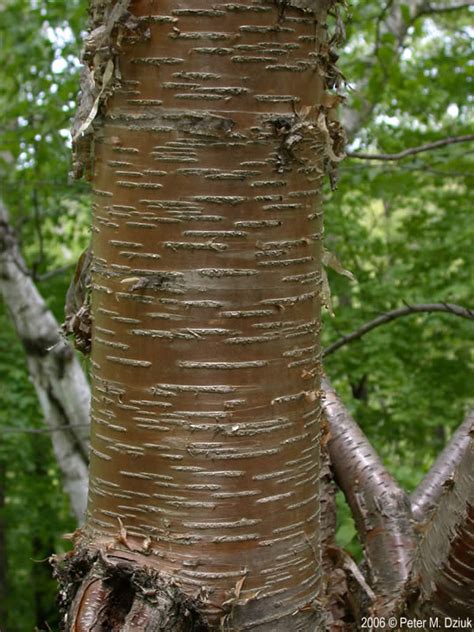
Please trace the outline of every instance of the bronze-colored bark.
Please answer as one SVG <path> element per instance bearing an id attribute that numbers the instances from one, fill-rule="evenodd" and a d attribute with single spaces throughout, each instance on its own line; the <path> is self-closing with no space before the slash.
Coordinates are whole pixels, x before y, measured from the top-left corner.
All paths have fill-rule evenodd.
<path id="1" fill-rule="evenodd" d="M 376 596 L 376 601 L 372 606 L 373 612 L 380 615 L 398 612 L 403 606 L 405 592 L 412 568 L 415 545 L 415 537 L 412 524 L 408 498 L 384 467 L 375 451 L 357 424 L 337 396 L 328 380 L 324 378 L 322 382 L 325 398 L 324 407 L 330 430 L 329 451 L 337 482 L 344 493 L 352 511 L 365 552 L 372 588 Z"/>
<path id="2" fill-rule="evenodd" d="M 340 160 L 342 136 L 329 114 L 338 99 L 323 90 L 333 84 L 326 25 L 328 3 L 243 1 L 210 6 L 207 1 L 139 0 L 127 2 L 93 4 L 94 29 L 86 46 L 90 67 L 85 79 L 85 103 L 74 131 L 80 160 L 92 161 L 94 202 L 92 296 L 93 318 L 93 391 L 91 475 L 88 518 L 70 565 L 84 578 L 91 566 L 102 564 L 100 584 L 113 569 L 99 549 L 115 551 L 138 567 L 157 570 L 196 603 L 213 629 L 314 631 L 321 578 L 319 538 L 319 322 L 322 224 L 321 185 L 328 164 Z M 84 599 L 74 611 L 75 630 L 83 630 L 83 618 L 97 614 L 110 597 L 106 590 L 99 599 Z"/>
<path id="3" fill-rule="evenodd" d="M 319 491 L 320 495 L 321 517 L 320 529 L 321 539 L 322 564 L 324 583 L 321 604 L 327 629 L 333 632 L 343 632 L 354 627 L 348 627 L 348 587 L 346 579 L 346 573 L 341 562 L 342 550 L 337 547 L 336 540 L 337 515 L 336 500 L 336 487 L 330 463 L 329 455 L 326 443 L 329 436 L 327 421 L 323 426 L 324 430 L 321 445 L 321 467 Z"/>
<path id="4" fill-rule="evenodd" d="M 420 522 L 429 521 L 431 513 L 437 505 L 446 485 L 449 485 L 457 465 L 462 459 L 465 453 L 470 450 L 471 436 L 474 430 L 474 410 L 470 410 L 463 423 L 459 427 L 444 450 L 438 457 L 428 473 L 410 497 L 413 517 Z"/>
<path id="5" fill-rule="evenodd" d="M 427 527 L 418 551 L 415 566 L 419 579 L 421 594 L 414 608 L 418 614 L 440 615 L 441 619 L 445 617 L 459 618 L 474 617 L 474 487 L 473 482 L 474 460 L 474 440 L 471 433 L 470 442 L 452 476 L 445 484 L 438 506 Z"/>

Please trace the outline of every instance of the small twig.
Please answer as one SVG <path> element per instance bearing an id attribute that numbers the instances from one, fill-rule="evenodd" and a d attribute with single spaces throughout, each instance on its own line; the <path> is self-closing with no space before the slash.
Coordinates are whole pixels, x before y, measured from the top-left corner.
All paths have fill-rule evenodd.
<path id="1" fill-rule="evenodd" d="M 372 603 L 374 603 L 376 599 L 376 596 L 374 592 L 370 587 L 366 581 L 362 573 L 356 563 L 347 552 L 342 549 L 339 550 L 340 561 L 343 569 L 347 572 L 351 574 L 354 579 L 364 591 Z"/>
<path id="2" fill-rule="evenodd" d="M 435 303 L 431 304 L 418 304 L 412 305 L 406 304 L 406 306 L 389 311 L 366 323 L 356 330 L 342 337 L 324 350 L 323 355 L 325 357 L 333 353 L 340 348 L 345 345 L 364 336 L 365 334 L 379 326 L 401 317 L 417 313 L 423 313 L 440 312 L 447 313 L 471 320 L 474 319 L 474 310 L 454 304 L 446 303 Z"/>
<path id="3" fill-rule="evenodd" d="M 387 166 L 378 165 L 375 167 L 368 161 L 349 166 L 348 162 L 340 167 L 340 172 L 357 172 L 361 170 L 368 169 L 372 170 L 376 168 L 380 169 L 382 174 L 393 173 L 395 169 L 413 173 L 418 172 L 426 174 L 433 174 L 433 175 L 445 178 L 470 178 L 474 177 L 473 172 L 465 171 L 443 171 L 431 168 L 424 165 L 416 166 L 416 163 L 412 163 L 409 167 L 407 164 L 399 164 Z"/>
<path id="4" fill-rule="evenodd" d="M 471 7 L 474 7 L 474 0 L 459 0 L 457 3 L 451 0 L 451 4 L 447 5 L 442 5 L 430 4 L 426 7 L 421 10 L 417 17 L 425 16 L 433 14 L 452 12 L 455 11 Z"/>
<path id="5" fill-rule="evenodd" d="M 69 424 L 67 425 L 57 426 L 49 428 L 14 428 L 10 427 L 2 428 L 0 426 L 0 434 L 12 434 L 16 433 L 33 434 L 47 434 L 66 431 L 72 428 L 88 428 L 90 424 Z"/>
<path id="6" fill-rule="evenodd" d="M 353 158 L 364 160 L 371 160 L 394 161 L 400 160 L 409 156 L 429 151 L 453 144 L 474 141 L 474 134 L 469 134 L 467 135 L 449 137 L 442 139 L 416 147 L 409 148 L 400 152 L 391 154 L 379 153 L 381 154 L 370 154 L 355 152 L 346 152 L 346 156 Z"/>
<path id="7" fill-rule="evenodd" d="M 36 276 L 36 282 L 43 282 L 64 274 L 72 269 L 77 264 L 74 262 L 53 270 L 44 273 Z"/>

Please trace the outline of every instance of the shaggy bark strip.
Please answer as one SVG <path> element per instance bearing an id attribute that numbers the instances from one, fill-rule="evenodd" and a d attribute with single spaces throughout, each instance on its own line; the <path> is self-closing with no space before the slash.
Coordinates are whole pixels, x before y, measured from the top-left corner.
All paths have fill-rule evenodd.
<path id="1" fill-rule="evenodd" d="M 93 50 L 93 33 L 89 39 L 89 78 L 94 82 L 76 129 L 77 145 L 91 128 L 95 134 L 80 158 L 93 163 L 94 208 L 92 294 L 93 316 L 93 422 L 89 514 L 82 540 L 91 549 L 100 545 L 122 549 L 170 577 L 183 593 L 199 598 L 212 629 L 314 630 L 321 577 L 319 538 L 319 322 L 322 224 L 321 185 L 325 172 L 342 154 L 340 126 L 328 116 L 338 99 L 323 92 L 333 74 L 326 25 L 326 5 L 244 1 L 211 6 L 206 1 L 135 1 L 117 17 L 107 35 L 110 47 L 104 51 L 104 31 L 99 32 L 102 49 Z M 102 17 L 110 26 L 109 4 Z"/>
<path id="2" fill-rule="evenodd" d="M 347 630 L 346 623 L 349 619 L 347 576 L 340 558 L 343 552 L 337 545 L 336 540 L 337 518 L 336 495 L 337 489 L 334 481 L 334 477 L 331 467 L 327 444 L 330 435 L 327 422 L 323 418 L 323 435 L 321 443 L 320 499 L 321 511 L 321 543 L 324 584 L 322 595 L 320 599 L 326 625 L 326 629 L 336 632 Z"/>
<path id="3" fill-rule="evenodd" d="M 474 616 L 474 493 L 473 479 L 474 459 L 474 440 L 471 431 L 470 442 L 452 476 L 444 485 L 443 493 L 436 511 L 427 527 L 424 537 L 420 545 L 415 566 L 421 586 L 420 600 L 415 606 L 417 613 L 424 613 L 457 619 Z"/>
<path id="4" fill-rule="evenodd" d="M 373 612 L 379 615 L 392 613 L 403 606 L 403 599 L 413 563 L 415 540 L 408 498 L 385 469 L 374 449 L 337 396 L 328 380 L 324 378 L 322 382 L 325 399 L 324 408 L 331 434 L 328 447 L 337 482 L 343 491 L 351 508 L 365 552 L 371 578 L 371 586 L 377 598 L 372 607 Z"/>
<path id="5" fill-rule="evenodd" d="M 115 552 L 102 552 L 91 557 L 83 552 L 79 555 L 70 554 L 59 560 L 55 559 L 55 574 L 65 588 L 60 594 L 60 602 L 67 603 L 69 612 L 66 617 L 65 628 L 74 632 L 102 632 L 106 630 L 119 630 L 123 632 L 206 632 L 207 627 L 195 607 L 196 603 L 191 598 L 183 596 L 180 591 L 156 571 L 148 568 L 139 568 L 135 561 L 119 551 Z M 71 591 L 71 588 L 80 583 L 79 589 Z"/>
<path id="6" fill-rule="evenodd" d="M 438 457 L 426 476 L 412 494 L 410 498 L 413 517 L 420 522 L 428 522 L 431 513 L 436 506 L 447 485 L 449 486 L 454 474 L 456 466 L 464 457 L 465 453 L 471 449 L 470 445 L 474 431 L 474 410 L 470 410 L 464 421 L 456 431 L 447 446 Z"/>
<path id="7" fill-rule="evenodd" d="M 73 351 L 60 334 L 59 326 L 27 272 L 25 263 L 19 250 L 16 238 L 8 222 L 7 212 L 0 199 L 0 293 L 8 309 L 16 330 L 25 350 L 29 372 L 43 412 L 46 425 L 51 429 L 64 428 L 51 433 L 53 448 L 63 479 L 64 488 L 70 499 L 72 511 L 80 524 L 83 520 L 86 507 L 88 480 L 87 464 L 88 442 L 88 419 L 90 404 L 90 392 L 87 380 Z"/>

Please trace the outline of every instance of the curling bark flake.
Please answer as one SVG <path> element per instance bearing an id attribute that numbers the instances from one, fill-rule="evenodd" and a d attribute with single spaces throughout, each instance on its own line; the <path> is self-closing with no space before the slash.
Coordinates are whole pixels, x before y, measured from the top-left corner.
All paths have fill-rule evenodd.
<path id="1" fill-rule="evenodd" d="M 138 0 L 127 3 L 95 3 L 92 8 L 93 30 L 86 47 L 88 93 L 75 128 L 80 161 L 90 162 L 94 196 L 92 294 L 93 326 L 92 364 L 93 382 L 91 469 L 88 517 L 71 560 L 57 571 L 64 581 L 83 575 L 85 557 L 93 567 L 76 595 L 70 587 L 64 592 L 76 630 L 98 629 L 119 589 L 110 579 L 119 565 L 144 569 L 157 570 L 194 603 L 210 628 L 313 631 L 320 615 L 317 604 L 321 581 L 319 529 L 320 350 L 319 346 L 322 230 L 321 185 L 331 162 L 340 158 L 342 141 L 338 125 L 328 116 L 337 99 L 326 93 L 331 72 L 326 17 L 330 3 L 245 1 L 211 6 L 204 0 Z M 153 620 L 151 603 L 136 575 L 115 631 L 141 617 L 156 629 L 183 629 L 166 617 Z"/>

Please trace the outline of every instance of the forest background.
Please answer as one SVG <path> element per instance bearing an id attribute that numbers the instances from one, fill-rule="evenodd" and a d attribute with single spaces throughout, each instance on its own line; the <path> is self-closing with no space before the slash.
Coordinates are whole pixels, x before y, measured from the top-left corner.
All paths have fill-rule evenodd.
<path id="1" fill-rule="evenodd" d="M 474 224 L 469 212 L 472 207 L 472 142 L 448 142 L 437 148 L 397 155 L 405 150 L 467 135 L 472 130 L 473 2 L 451 0 L 444 5 L 425 3 L 415 17 L 412 2 L 400 3 L 405 27 L 401 38 L 385 23 L 395 1 L 354 0 L 350 5 L 345 44 L 341 46 L 339 67 L 347 80 L 344 116 L 351 126 L 347 158 L 341 166 L 337 191 L 326 190 L 326 246 L 355 278 L 329 271 L 333 313 L 325 313 L 323 340 L 326 347 L 378 315 L 407 304 L 450 302 L 472 308 Z M 60 323 L 63 319 L 64 297 L 77 259 L 89 241 L 89 186 L 70 180 L 70 123 L 76 107 L 80 65 L 78 61 L 87 13 L 86 0 L 7 0 L 0 3 L 1 42 L 0 101 L 0 164 L 1 194 L 33 279 Z M 396 479 L 409 492 L 417 485 L 472 404 L 472 323 L 448 313 L 417 313 L 384 325 L 327 356 L 325 365 L 328 376 Z M 55 584 L 45 558 L 70 547 L 61 535 L 76 529 L 36 396 L 28 375 L 25 356 L 4 305 L 0 304 L 0 615 L 6 617 L 8 632 L 56 628 Z M 352 519 L 341 495 L 339 502 L 338 542 L 357 557 L 360 552 Z"/>

